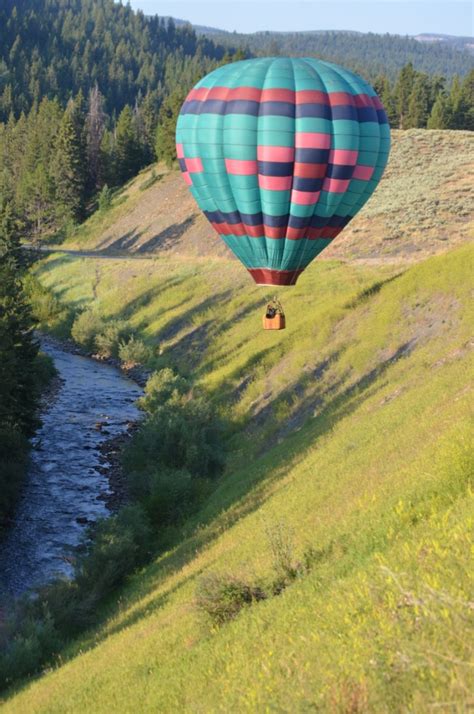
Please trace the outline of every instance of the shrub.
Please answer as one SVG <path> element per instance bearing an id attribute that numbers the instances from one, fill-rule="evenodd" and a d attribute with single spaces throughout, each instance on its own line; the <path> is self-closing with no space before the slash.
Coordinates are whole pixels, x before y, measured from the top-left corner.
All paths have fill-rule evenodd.
<path id="1" fill-rule="evenodd" d="M 35 361 L 34 367 L 38 385 L 43 389 L 49 384 L 57 374 L 57 371 L 55 367 L 54 362 L 51 357 L 43 352 L 39 352 Z"/>
<path id="2" fill-rule="evenodd" d="M 15 626 L 15 631 L 7 645 L 3 647 L 0 657 L 0 686 L 4 687 L 19 678 L 26 676 L 38 669 L 44 658 L 45 652 L 51 653 L 56 651 L 60 644 L 60 640 L 51 616 L 46 615 L 40 618 L 26 617 L 20 622 L 11 622 L 10 626 Z"/>
<path id="3" fill-rule="evenodd" d="M 302 571 L 302 564 L 295 560 L 295 550 L 293 536 L 290 530 L 283 523 L 277 523 L 266 529 L 272 555 L 273 565 L 276 576 L 274 588 L 277 591 L 281 590 L 296 578 Z"/>
<path id="4" fill-rule="evenodd" d="M 71 335 L 75 341 L 89 351 L 94 351 L 95 343 L 96 336 L 102 332 L 104 328 L 104 320 L 100 315 L 92 310 L 85 310 L 75 320 L 71 330 Z"/>
<path id="5" fill-rule="evenodd" d="M 182 377 L 178 375 L 170 368 L 165 368 L 157 372 L 154 372 L 149 378 L 146 385 L 144 397 L 138 400 L 138 405 L 142 410 L 151 414 L 155 413 L 160 406 L 169 400 L 184 394 L 189 390 L 189 386 L 186 380 Z"/>
<path id="6" fill-rule="evenodd" d="M 120 342 L 130 338 L 130 329 L 126 322 L 117 320 L 114 320 L 106 323 L 102 331 L 95 338 L 95 345 L 98 352 L 103 358 L 118 357 L 119 352 Z"/>
<path id="7" fill-rule="evenodd" d="M 122 363 L 128 368 L 132 368 L 139 365 L 145 364 L 152 357 L 150 348 L 141 340 L 132 336 L 126 341 L 121 341 L 119 344 L 119 357 Z"/>
<path id="8" fill-rule="evenodd" d="M 232 575 L 218 574 L 212 573 L 202 577 L 198 582 L 196 591 L 195 604 L 198 610 L 205 614 L 213 624 L 219 626 L 235 618 L 243 608 L 266 598 L 265 592 L 259 587 L 248 583 Z"/>
<path id="9" fill-rule="evenodd" d="M 98 198 L 98 209 L 100 212 L 104 212 L 108 210 L 111 206 L 112 200 L 112 190 L 105 184 L 100 192 Z"/>
<path id="10" fill-rule="evenodd" d="M 192 400 L 175 402 L 171 401 L 157 408 L 154 414 L 148 418 L 133 438 L 125 456 L 125 465 L 129 471 L 147 471 L 154 472 L 161 467 L 165 469 L 186 470 L 194 477 L 214 477 L 222 471 L 224 461 L 222 451 L 222 433 L 221 426 L 209 404 L 203 397 Z"/>
<path id="11" fill-rule="evenodd" d="M 95 593 L 97 598 L 102 598 L 107 595 L 129 575 L 137 565 L 141 564 L 149 553 L 152 534 L 149 522 L 142 508 L 137 505 L 132 505 L 123 508 L 118 514 L 102 521 L 95 525 L 93 533 L 94 539 L 90 548 L 78 559 L 76 571 L 76 578 L 79 589 L 84 595 Z"/>
<path id="12" fill-rule="evenodd" d="M 60 336 L 65 338 L 69 333 L 73 317 L 73 313 L 62 305 L 53 293 L 42 285 L 34 275 L 30 273 L 24 277 L 24 289 L 31 307 L 34 318 L 38 322 L 40 327 L 46 328 L 52 330 Z"/>

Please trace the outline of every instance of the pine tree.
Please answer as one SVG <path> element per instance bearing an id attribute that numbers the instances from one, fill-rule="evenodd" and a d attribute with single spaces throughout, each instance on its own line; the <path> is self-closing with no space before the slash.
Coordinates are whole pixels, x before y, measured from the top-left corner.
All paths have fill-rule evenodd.
<path id="1" fill-rule="evenodd" d="M 390 126 L 395 127 L 398 125 L 398 116 L 395 101 L 388 78 L 384 75 L 380 75 L 374 82 L 374 87 L 381 100 L 385 110 Z"/>
<path id="2" fill-rule="evenodd" d="M 452 120 L 452 111 L 449 99 L 444 92 L 440 92 L 434 104 L 429 118 L 427 124 L 427 129 L 445 129 L 450 128 Z"/>
<path id="3" fill-rule="evenodd" d="M 431 97 L 431 86 L 428 75 L 419 73 L 415 79 L 408 103 L 408 108 L 404 128 L 421 128 L 425 127 L 431 111 L 430 99 Z"/>
<path id="4" fill-rule="evenodd" d="M 415 72 L 412 63 L 408 63 L 401 70 L 396 83 L 394 91 L 396 107 L 399 119 L 399 127 L 403 129 L 406 128 L 407 118 L 409 111 L 409 102 L 412 92 L 415 79 Z"/>
<path id="5" fill-rule="evenodd" d="M 104 99 L 97 84 L 90 90 L 86 124 L 86 136 L 87 154 L 88 172 L 87 185 L 90 193 L 92 193 L 103 185 L 103 170 L 101 164 L 101 144 L 106 125 L 107 116 L 104 110 Z"/>
<path id="6" fill-rule="evenodd" d="M 70 221 L 77 222 L 84 216 L 85 189 L 84 152 L 84 142 L 83 131 L 74 102 L 70 102 L 63 116 L 56 143 L 53 170 L 55 184 L 56 204 L 56 211 L 58 219 L 64 223 Z"/>
<path id="7" fill-rule="evenodd" d="M 21 280 L 22 269 L 21 252 L 18 229 L 11 205 L 7 203 L 0 207 L 0 385 L 0 430 L 9 429 L 18 431 L 29 437 L 37 426 L 36 412 L 37 402 L 37 391 L 32 366 L 39 349 L 33 335 L 33 322 L 29 306 L 25 297 Z"/>
<path id="8" fill-rule="evenodd" d="M 181 107 L 186 95 L 186 91 L 179 87 L 171 93 L 163 102 L 159 114 L 156 141 L 156 153 L 158 160 L 164 161 L 168 166 L 172 166 L 176 159 L 176 142 L 175 138 L 176 132 L 176 123 Z"/>
<path id="9" fill-rule="evenodd" d="M 118 120 L 115 134 L 116 182 L 120 184 L 124 183 L 134 176 L 142 166 L 143 157 L 137 130 L 132 110 L 128 104 L 121 112 Z"/>

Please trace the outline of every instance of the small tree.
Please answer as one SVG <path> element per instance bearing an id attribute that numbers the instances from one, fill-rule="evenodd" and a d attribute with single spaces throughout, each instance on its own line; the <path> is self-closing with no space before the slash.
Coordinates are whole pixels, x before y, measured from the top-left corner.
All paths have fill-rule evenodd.
<path id="1" fill-rule="evenodd" d="M 440 92 L 434 104 L 429 118 L 427 124 L 427 129 L 446 129 L 451 127 L 452 113 L 450 103 L 448 97 L 442 92 Z"/>
<path id="2" fill-rule="evenodd" d="M 176 152 L 175 139 L 177 118 L 186 95 L 184 88 L 177 88 L 164 100 L 160 109 L 158 123 L 156 139 L 156 153 L 158 160 L 164 161 L 170 168 L 176 160 Z"/>
<path id="3" fill-rule="evenodd" d="M 100 193 L 98 199 L 98 208 L 100 212 L 104 212 L 110 208 L 112 200 L 112 190 L 105 184 Z"/>

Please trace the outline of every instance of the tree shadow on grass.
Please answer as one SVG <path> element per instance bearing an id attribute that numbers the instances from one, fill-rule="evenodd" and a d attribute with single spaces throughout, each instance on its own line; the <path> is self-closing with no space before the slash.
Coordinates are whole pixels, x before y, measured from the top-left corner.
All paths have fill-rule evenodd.
<path id="1" fill-rule="evenodd" d="M 352 384 L 329 400 L 317 415 L 308 418 L 303 426 L 286 437 L 285 442 L 272 445 L 244 470 L 240 469 L 230 483 L 224 475 L 210 499 L 197 515 L 188 521 L 186 528 L 189 534 L 177 539 L 176 546 L 156 562 L 148 566 L 144 582 L 142 574 L 140 597 L 145 597 L 157 587 L 157 583 L 181 570 L 206 549 L 226 530 L 242 519 L 259 509 L 267 499 L 271 487 L 286 477 L 293 467 L 295 458 L 303 458 L 308 449 L 314 448 L 318 440 L 334 429 L 338 422 L 354 413 L 366 399 L 384 386 L 375 382 L 398 360 L 409 355 L 413 347 L 413 341 L 402 344 L 389 358 L 382 361 Z M 308 410 L 309 401 L 302 407 Z"/>
<path id="2" fill-rule="evenodd" d="M 197 214 L 193 214 L 181 222 L 172 224 L 154 236 L 145 241 L 137 247 L 136 252 L 139 253 L 150 253 L 155 252 L 158 250 L 167 250 L 173 247 L 189 228 L 193 226 L 197 218 Z"/>

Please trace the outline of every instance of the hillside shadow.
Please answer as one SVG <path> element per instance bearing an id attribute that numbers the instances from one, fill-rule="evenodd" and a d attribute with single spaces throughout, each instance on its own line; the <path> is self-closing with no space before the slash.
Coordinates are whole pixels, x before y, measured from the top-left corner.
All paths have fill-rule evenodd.
<path id="1" fill-rule="evenodd" d="M 101 253 L 105 255 L 115 253 L 113 252 L 130 251 L 144 233 L 146 228 L 140 230 L 136 227 L 109 243 L 107 243 L 107 238 L 97 245 L 96 252 Z"/>
<path id="2" fill-rule="evenodd" d="M 148 253 L 157 251 L 158 249 L 165 250 L 172 248 L 173 246 L 195 222 L 198 214 L 193 214 L 180 223 L 174 223 L 162 231 L 138 246 L 135 252 L 140 253 Z"/>

